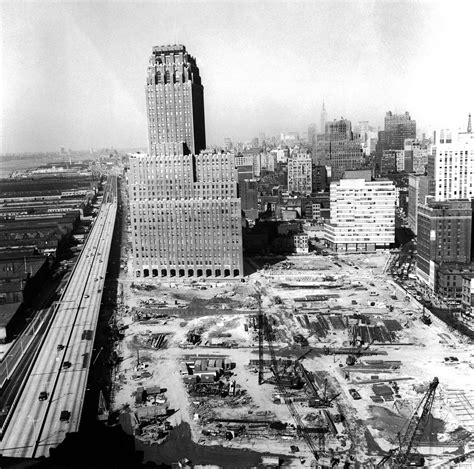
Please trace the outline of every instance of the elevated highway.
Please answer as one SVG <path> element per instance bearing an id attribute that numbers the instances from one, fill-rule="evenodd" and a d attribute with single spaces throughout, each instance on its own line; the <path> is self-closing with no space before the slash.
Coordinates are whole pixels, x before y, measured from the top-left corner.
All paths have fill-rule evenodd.
<path id="1" fill-rule="evenodd" d="M 92 362 L 93 346 L 101 301 L 117 208 L 117 182 L 116 177 L 111 176 L 104 193 L 103 202 L 67 288 L 63 293 L 61 301 L 56 307 L 49 329 L 25 379 L 17 401 L 11 411 L 11 415 L 0 445 L 1 456 L 31 458 L 49 455 L 49 449 L 58 446 L 69 432 L 77 432 L 79 428 L 89 369 Z"/>

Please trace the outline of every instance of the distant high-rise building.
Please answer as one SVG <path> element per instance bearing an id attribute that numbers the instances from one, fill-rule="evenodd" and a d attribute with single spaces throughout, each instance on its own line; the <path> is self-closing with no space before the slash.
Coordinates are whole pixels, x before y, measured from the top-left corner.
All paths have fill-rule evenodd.
<path id="1" fill-rule="evenodd" d="M 311 150 L 312 152 L 315 147 L 317 138 L 317 128 L 315 123 L 308 125 L 308 129 L 307 134 L 308 134 L 307 141 L 308 146 Z"/>
<path id="2" fill-rule="evenodd" d="M 385 118 L 384 130 L 379 132 L 379 136 L 376 148 L 376 162 L 379 168 L 384 150 L 404 150 L 404 143 L 406 139 L 416 139 L 416 121 L 411 119 L 410 115 L 407 111 L 403 114 L 394 114 L 390 111 L 387 111 Z"/>
<path id="3" fill-rule="evenodd" d="M 320 116 L 320 124 L 319 128 L 321 133 L 323 133 L 325 129 L 327 120 L 327 114 L 324 101 L 323 100 L 322 108 Z"/>
<path id="4" fill-rule="evenodd" d="M 254 211 L 258 210 L 258 184 L 256 180 L 250 179 L 245 179 L 239 183 L 239 193 L 241 200 L 242 210 L 245 214 L 248 211 Z"/>
<path id="5" fill-rule="evenodd" d="M 185 142 L 191 154 L 197 154 L 206 148 L 203 88 L 195 58 L 188 53 L 183 45 L 153 47 L 149 62 L 146 89 L 146 97 L 148 124 L 149 150 L 151 155 L 157 154 L 157 145 L 165 143 Z"/>
<path id="6" fill-rule="evenodd" d="M 400 150 L 404 149 L 404 145 L 405 139 L 412 139 L 416 138 L 416 121 L 412 120 L 408 111 L 403 114 L 394 114 L 390 111 L 387 111 L 385 118 L 385 125 L 384 129 L 386 134 L 387 139 L 386 141 L 389 146 L 389 149 L 395 149 Z"/>
<path id="7" fill-rule="evenodd" d="M 411 174 L 409 175 L 408 194 L 408 225 L 415 235 L 417 234 L 417 214 L 418 206 L 426 204 L 426 198 L 429 196 L 434 196 L 434 180 L 428 176 Z"/>
<path id="8" fill-rule="evenodd" d="M 425 205 L 419 205 L 417 211 L 417 253 L 416 268 L 417 276 L 432 288 L 436 289 L 436 274 L 440 264 L 455 263 L 467 264 L 471 262 L 472 237 L 472 204 L 470 200 L 453 200 L 440 202 L 429 200 Z"/>
<path id="9" fill-rule="evenodd" d="M 225 151 L 230 151 L 234 148 L 233 147 L 232 141 L 230 137 L 226 137 L 225 139 L 224 137 L 224 147 Z"/>
<path id="10" fill-rule="evenodd" d="M 324 134 L 317 134 L 316 151 L 313 157 L 313 162 L 317 165 L 331 166 L 331 180 L 339 180 L 343 175 L 345 170 L 358 169 L 364 164 L 364 156 L 360 140 L 354 136 L 351 126 L 351 122 L 346 119 L 341 119 L 326 123 Z"/>
<path id="11" fill-rule="evenodd" d="M 474 135 L 473 131 L 454 133 L 448 130 L 441 130 L 436 133 L 433 156 L 431 160 L 434 166 L 434 176 L 436 189 L 435 194 L 436 200 L 459 199 L 470 198 L 474 197 Z"/>
<path id="12" fill-rule="evenodd" d="M 361 142 L 362 148 L 365 156 L 370 156 L 375 150 L 375 146 L 377 139 L 377 133 L 375 128 L 369 125 L 369 121 L 360 121 L 357 126 L 354 127 L 354 132 L 357 136 L 357 137 Z"/>
<path id="13" fill-rule="evenodd" d="M 394 184 L 390 181 L 367 181 L 363 179 L 341 179 L 340 181 L 331 183 L 330 188 L 330 222 L 325 225 L 325 238 L 330 247 L 336 251 L 349 251 L 353 252 L 362 251 L 374 251 L 378 248 L 388 248 L 395 240 L 395 203 L 396 197 Z"/>
<path id="14" fill-rule="evenodd" d="M 308 153 L 302 153 L 295 151 L 290 156 L 288 160 L 288 191 L 301 194 L 311 194 L 312 190 L 312 166 L 311 155 Z"/>
<path id="15" fill-rule="evenodd" d="M 312 165 L 312 192 L 315 193 L 325 191 L 329 188 L 327 170 L 325 166 L 317 165 Z"/>
<path id="16" fill-rule="evenodd" d="M 269 152 L 264 152 L 261 156 L 261 168 L 262 170 L 266 170 L 268 172 L 273 172 L 275 171 L 277 156 L 277 150 L 274 149 Z"/>
<path id="17" fill-rule="evenodd" d="M 404 163 L 404 154 L 404 150 L 384 150 L 380 162 L 380 170 L 379 172 L 381 176 L 386 176 L 389 174 L 395 173 L 402 169 L 401 160 Z M 405 167 L 403 163 L 403 168 Z"/>
<path id="18" fill-rule="evenodd" d="M 406 139 L 404 144 L 405 160 L 405 172 L 412 172 L 421 175 L 425 174 L 427 169 L 428 159 L 431 150 L 431 146 L 422 144 L 419 140 L 413 139 Z"/>
<path id="19" fill-rule="evenodd" d="M 195 59 L 188 54 L 183 45 L 154 47 L 148 68 L 147 87 L 147 104 L 150 154 L 134 154 L 130 156 L 129 189 L 133 262 L 136 277 L 239 277 L 243 275 L 241 216 L 241 203 L 237 193 L 237 180 L 234 155 L 230 153 L 202 152 L 205 146 L 204 107 L 201 81 Z"/>

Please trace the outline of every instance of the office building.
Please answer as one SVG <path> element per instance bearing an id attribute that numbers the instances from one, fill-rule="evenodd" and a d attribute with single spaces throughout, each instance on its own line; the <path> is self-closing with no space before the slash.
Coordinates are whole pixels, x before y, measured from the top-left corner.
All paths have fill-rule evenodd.
<path id="1" fill-rule="evenodd" d="M 203 151 L 205 144 L 204 114 L 202 85 L 195 59 L 188 54 L 183 45 L 154 47 L 148 68 L 147 87 L 147 102 L 150 155 L 137 153 L 130 156 L 129 190 L 134 272 L 137 277 L 239 277 L 243 275 L 241 216 L 241 203 L 237 193 L 237 175 L 234 154 Z"/>
<path id="2" fill-rule="evenodd" d="M 402 161 L 404 157 L 404 150 L 384 150 L 380 162 L 380 170 L 379 172 L 381 176 L 386 176 L 397 172 L 399 168 L 404 167 Z"/>
<path id="3" fill-rule="evenodd" d="M 429 145 L 423 145 L 419 140 L 413 139 L 406 139 L 404 144 L 405 160 L 405 172 L 412 172 L 423 176 L 426 172 L 428 161 L 428 157 L 432 150 Z"/>
<path id="4" fill-rule="evenodd" d="M 390 110 L 386 114 L 384 122 L 385 140 L 385 144 L 389 147 L 386 149 L 403 150 L 404 148 L 404 143 L 406 139 L 416 139 L 416 121 L 411 119 L 410 115 L 407 111 L 403 114 L 393 114 Z"/>
<path id="5" fill-rule="evenodd" d="M 359 169 L 363 166 L 364 160 L 364 155 L 360 140 L 353 134 L 351 126 L 351 122 L 345 119 L 341 119 L 326 123 L 325 129 L 325 133 L 318 135 L 316 145 L 316 151 L 313 157 L 314 164 L 321 166 L 329 166 L 331 169 L 331 180 L 337 180 L 342 178 L 345 170 Z"/>
<path id="6" fill-rule="evenodd" d="M 378 138 L 378 134 L 375 128 L 370 126 L 368 121 L 360 121 L 357 126 L 354 127 L 354 132 L 360 140 L 363 152 L 365 156 L 369 156 L 375 152 L 375 146 Z"/>
<path id="7" fill-rule="evenodd" d="M 312 168 L 312 192 L 315 193 L 325 191 L 329 189 L 328 178 L 327 170 L 325 166 L 313 165 Z"/>
<path id="8" fill-rule="evenodd" d="M 434 165 L 435 188 L 435 196 L 437 201 L 452 199 L 474 198 L 474 134 L 472 131 L 462 132 L 452 132 L 449 130 L 436 131 L 433 156 L 432 160 Z M 471 128 L 468 123 L 468 130 Z"/>
<path id="9" fill-rule="evenodd" d="M 410 173 L 408 183 L 408 225 L 415 235 L 417 234 L 417 211 L 420 204 L 425 205 L 427 196 L 434 196 L 434 181 L 431 177 L 412 174 Z"/>
<path id="10" fill-rule="evenodd" d="M 129 182 L 134 269 L 137 277 L 225 277 L 242 275 L 241 224 L 241 202 L 237 195 L 237 187 L 234 158 L 231 153 L 202 153 L 195 156 L 188 153 L 186 145 L 175 143 L 156 146 L 160 156 L 149 156 L 145 154 L 133 154 L 130 158 L 130 173 Z"/>
<path id="11" fill-rule="evenodd" d="M 264 170 L 268 172 L 275 172 L 277 155 L 276 157 L 276 150 L 272 150 L 269 152 L 265 152 L 261 154 L 261 170 Z"/>
<path id="12" fill-rule="evenodd" d="M 330 190 L 330 222 L 325 225 L 325 239 L 329 247 L 336 251 L 364 252 L 369 251 L 374 251 L 379 248 L 388 248 L 395 240 L 395 185 L 390 181 L 367 181 L 363 179 L 341 179 L 340 181 L 331 183 Z"/>
<path id="13" fill-rule="evenodd" d="M 403 114 L 394 114 L 390 111 L 388 111 L 385 116 L 384 129 L 383 131 L 379 131 L 378 140 L 376 147 L 376 163 L 380 171 L 382 158 L 384 150 L 404 150 L 404 143 L 406 139 L 416 139 L 416 121 L 412 120 L 408 111 Z"/>
<path id="14" fill-rule="evenodd" d="M 312 164 L 311 155 L 308 153 L 302 153 L 298 151 L 293 152 L 288 160 L 288 191 L 290 192 L 309 195 L 312 191 Z"/>
<path id="15" fill-rule="evenodd" d="M 148 125 L 149 151 L 151 155 L 157 155 L 157 145 L 164 143 L 185 142 L 191 154 L 197 154 L 206 148 L 204 110 L 203 86 L 195 58 L 188 53 L 183 45 L 153 47 L 152 54 L 149 60 L 146 89 L 146 98 Z"/>
<path id="16" fill-rule="evenodd" d="M 245 213 L 248 211 L 258 210 L 258 184 L 256 180 L 250 179 L 246 179 L 239 183 L 239 193 L 241 200 L 241 207 L 243 212 Z"/>
<path id="17" fill-rule="evenodd" d="M 440 202 L 429 199 L 425 205 L 419 205 L 417 211 L 417 250 L 416 271 L 418 278 L 427 284 L 434 290 L 436 286 L 436 276 L 439 265 L 447 263 L 469 264 L 471 260 L 472 238 L 472 206 L 470 200 L 453 200 Z"/>

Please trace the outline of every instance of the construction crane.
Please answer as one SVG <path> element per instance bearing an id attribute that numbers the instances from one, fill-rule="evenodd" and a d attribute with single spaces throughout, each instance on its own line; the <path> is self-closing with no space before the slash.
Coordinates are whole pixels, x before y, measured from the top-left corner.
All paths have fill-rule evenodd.
<path id="1" fill-rule="evenodd" d="M 259 385 L 263 384 L 264 380 L 264 361 L 263 357 L 264 333 L 263 314 L 261 304 L 261 296 L 259 292 L 257 292 L 256 297 L 258 305 L 258 330 L 259 352 L 258 377 L 258 381 Z"/>
<path id="2" fill-rule="evenodd" d="M 390 451 L 377 465 L 377 468 L 381 467 L 392 459 L 395 468 L 403 468 L 409 466 L 424 466 L 424 459 L 421 455 L 413 453 L 413 448 L 417 446 L 420 440 L 429 417 L 432 407 L 436 391 L 439 381 L 436 376 L 429 386 L 427 391 L 417 407 L 409 422 L 406 430 L 403 435 L 399 435 L 399 447 Z"/>
<path id="3" fill-rule="evenodd" d="M 276 357 L 271 338 L 268 332 L 268 321 L 266 315 L 259 311 L 259 316 L 261 316 L 261 323 L 263 327 L 263 332 L 266 336 L 270 353 L 272 365 L 272 370 L 275 376 L 277 386 L 280 394 L 288 408 L 291 415 L 295 422 L 297 434 L 303 437 L 311 452 L 315 459 L 318 460 L 319 456 L 316 446 L 310 434 L 306 430 L 301 418 L 293 402 L 287 395 L 286 389 L 282 379 L 279 367 L 279 363 Z"/>

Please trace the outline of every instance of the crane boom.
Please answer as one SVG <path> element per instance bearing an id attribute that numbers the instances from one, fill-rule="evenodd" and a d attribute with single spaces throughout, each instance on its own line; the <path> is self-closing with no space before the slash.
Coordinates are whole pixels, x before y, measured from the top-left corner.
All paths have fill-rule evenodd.
<path id="1" fill-rule="evenodd" d="M 319 459 L 318 451 L 312 439 L 311 435 L 307 433 L 301 418 L 292 400 L 287 395 L 286 389 L 281 377 L 278 360 L 277 361 L 276 356 L 271 339 L 267 333 L 268 329 L 267 315 L 261 314 L 263 327 L 267 340 L 271 358 L 272 366 L 276 381 L 277 386 L 280 394 L 283 398 L 296 424 L 296 428 L 298 435 L 302 436 L 307 444 L 316 460 Z"/>
<path id="2" fill-rule="evenodd" d="M 436 376 L 430 384 L 429 388 L 410 420 L 406 431 L 400 441 L 400 450 L 396 460 L 398 464 L 405 464 L 408 460 L 413 447 L 417 445 L 422 435 L 430 413 L 431 411 L 436 391 L 439 381 Z M 421 415 L 418 414 L 421 408 Z"/>
<path id="3" fill-rule="evenodd" d="M 439 381 L 436 376 L 429 386 L 427 391 L 418 405 L 409 422 L 404 434 L 400 436 L 399 448 L 393 449 L 376 465 L 381 468 L 388 460 L 393 459 L 395 467 L 402 468 L 408 465 L 413 454 L 412 453 L 413 448 L 417 446 L 421 438 L 433 405 L 435 394 Z"/>

